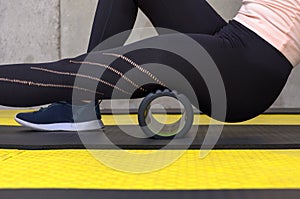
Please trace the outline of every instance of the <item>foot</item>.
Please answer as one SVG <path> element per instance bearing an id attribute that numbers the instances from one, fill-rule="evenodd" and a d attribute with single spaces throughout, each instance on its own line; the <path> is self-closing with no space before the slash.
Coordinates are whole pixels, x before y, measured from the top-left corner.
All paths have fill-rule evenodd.
<path id="1" fill-rule="evenodd" d="M 72 105 L 68 103 L 64 102 L 60 102 L 52 104 L 46 108 L 42 108 L 38 111 L 29 113 L 20 113 L 16 115 L 15 120 L 20 124 L 24 126 L 29 127 L 36 130 L 49 131 L 86 131 L 100 129 L 104 128 L 103 122 L 101 120 L 101 116 L 99 108 L 99 104 L 95 106 L 95 102 L 83 105 Z"/>

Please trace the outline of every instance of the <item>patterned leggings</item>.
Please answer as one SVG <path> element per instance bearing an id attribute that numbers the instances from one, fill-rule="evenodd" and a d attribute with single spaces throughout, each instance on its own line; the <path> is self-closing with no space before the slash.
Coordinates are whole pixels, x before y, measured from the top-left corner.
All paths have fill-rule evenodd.
<path id="1" fill-rule="evenodd" d="M 100 0 L 93 27 L 89 48 L 89 52 L 105 39 L 120 32 L 131 29 L 136 18 L 137 9 L 141 8 L 156 27 L 168 28 L 183 33 L 205 49 L 212 59 L 220 73 L 225 89 L 226 96 L 227 114 L 225 121 L 236 122 L 247 120 L 259 115 L 272 105 L 280 93 L 286 82 L 291 71 L 292 66 L 284 56 L 272 46 L 253 32 L 234 20 L 226 23 L 205 0 L 191 0 L 187 1 L 177 0 Z M 167 50 L 150 48 L 140 48 L 140 46 L 149 46 L 153 43 L 165 43 L 172 42 L 184 45 L 182 38 L 177 34 L 167 34 L 163 31 L 158 31 L 161 35 L 119 48 L 125 42 L 126 36 L 114 42 L 109 42 L 92 52 L 72 58 L 49 63 L 6 65 L 0 66 L 0 105 L 24 107 L 39 105 L 65 100 L 71 101 L 75 89 L 83 99 L 140 98 L 155 90 L 166 88 L 175 89 L 182 93 L 186 93 L 185 87 L 176 82 L 176 77 L 170 79 L 170 73 L 159 65 L 167 65 L 187 79 L 196 95 L 196 101 L 191 100 L 193 104 L 203 112 L 209 115 L 211 114 L 211 96 L 203 74 L 199 74 L 187 59 Z M 205 62 L 199 64 L 205 66 Z"/>

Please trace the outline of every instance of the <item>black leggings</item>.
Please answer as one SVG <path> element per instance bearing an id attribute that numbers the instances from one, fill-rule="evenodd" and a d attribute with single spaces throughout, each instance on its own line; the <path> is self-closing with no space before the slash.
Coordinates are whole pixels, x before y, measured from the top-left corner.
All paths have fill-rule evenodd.
<path id="1" fill-rule="evenodd" d="M 227 24 L 213 9 L 205 0 L 191 0 L 187 1 L 177 0 L 100 0 L 98 10 L 104 10 L 96 14 L 89 50 L 93 48 L 100 42 L 114 34 L 132 28 L 136 17 L 138 6 L 149 18 L 155 27 L 161 27 L 175 30 L 184 33 L 203 47 L 209 54 L 219 70 L 224 83 L 227 99 L 226 103 L 227 109 L 225 121 L 230 122 L 237 122 L 250 119 L 262 113 L 269 108 L 279 95 L 287 80 L 292 68 L 290 62 L 276 49 L 256 34 L 236 21 L 231 21 Z M 166 50 L 147 48 L 132 51 L 125 53 L 127 49 L 132 49 L 139 45 L 172 41 L 174 42 L 178 36 L 178 45 L 182 41 L 177 34 L 168 34 L 155 37 L 123 47 L 102 51 L 108 47 L 115 47 L 121 45 L 125 41 L 119 40 L 115 43 L 110 43 L 94 52 L 73 58 L 50 63 L 34 64 L 24 64 L 0 66 L 0 104 L 8 106 L 34 106 L 59 101 L 72 99 L 73 89 L 81 92 L 86 99 L 111 99 L 113 92 L 119 92 L 118 98 L 142 98 L 150 92 L 167 87 L 185 93 L 185 87 L 180 84 L 165 82 L 165 79 L 170 79 L 167 72 L 162 71 L 155 63 L 163 64 L 172 67 L 186 78 L 195 92 L 198 101 L 191 102 L 204 113 L 211 115 L 211 102 L 210 93 L 202 74 L 197 73 L 194 68 L 186 59 Z M 76 72 L 80 80 L 86 80 L 79 86 L 74 86 Z M 95 81 L 97 82 L 96 93 L 91 95 Z M 134 68 L 136 75 L 126 74 Z M 145 80 L 154 82 L 149 84 L 141 85 Z M 222 116 L 214 115 L 215 119 L 223 120 Z M 99 80 L 99 73 L 104 73 Z M 126 92 L 136 90 L 133 94 Z M 197 63 L 203 66 L 208 63 Z M 112 58 L 116 59 L 111 63 Z"/>

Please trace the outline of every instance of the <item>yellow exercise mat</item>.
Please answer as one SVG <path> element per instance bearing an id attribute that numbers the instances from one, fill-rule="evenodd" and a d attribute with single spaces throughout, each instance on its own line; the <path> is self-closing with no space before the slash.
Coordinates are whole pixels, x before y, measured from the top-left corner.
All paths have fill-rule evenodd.
<path id="1" fill-rule="evenodd" d="M 178 151 L 174 150 L 160 151 L 158 155 L 138 163 L 136 159 L 129 159 L 129 156 L 133 154 L 137 156 L 154 153 L 158 153 L 158 151 L 144 151 L 140 150 L 134 151 L 99 150 L 90 152 L 85 150 L 56 150 L 34 151 L 12 150 L 0 150 L 0 189 L 38 188 L 90 189 L 121 190 L 203 190 L 226 189 L 296 189 L 300 188 L 300 150 L 213 150 L 205 159 L 199 159 L 199 150 Z M 130 173 L 118 171 L 111 167 L 105 166 L 102 162 L 97 160 L 92 154 L 104 157 L 117 164 L 132 168 L 145 165 L 154 165 L 163 160 L 179 153 L 183 153 L 181 157 L 171 165 L 156 171 L 148 173 Z M 128 152 L 129 155 L 123 155 Z"/>
<path id="2" fill-rule="evenodd" d="M 253 119 L 245 122 L 239 123 L 224 123 L 227 125 L 300 125 L 300 114 L 263 114 Z M 115 114 L 117 115 L 103 115 L 102 118 L 105 125 L 138 125 L 137 114 L 128 115 L 124 114 L 119 114 L 121 115 Z M 33 110 L 0 110 L 0 125 L 19 126 L 14 120 L 15 115 L 20 112 L 29 112 Z M 196 114 L 195 119 L 194 125 L 207 125 L 212 122 L 215 124 L 222 124 L 222 123 L 212 120 L 209 116 Z M 178 115 L 168 115 L 169 120 L 176 120 L 178 117 Z M 163 115 L 157 115 L 157 118 L 164 117 Z"/>

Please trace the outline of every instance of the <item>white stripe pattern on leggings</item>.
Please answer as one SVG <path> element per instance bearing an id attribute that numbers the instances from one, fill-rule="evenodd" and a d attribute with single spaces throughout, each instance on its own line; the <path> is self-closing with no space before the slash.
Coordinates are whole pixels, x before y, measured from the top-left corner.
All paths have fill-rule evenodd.
<path id="1" fill-rule="evenodd" d="M 98 66 L 103 67 L 115 73 L 121 77 L 126 81 L 130 83 L 133 86 L 138 89 L 142 90 L 143 91 L 147 91 L 140 86 L 131 80 L 123 74 L 123 73 L 108 65 L 92 62 L 80 61 L 78 61 L 70 60 L 70 63 L 78 64 L 82 64 Z"/>
<path id="2" fill-rule="evenodd" d="M 150 72 L 147 70 L 143 68 L 132 60 L 127 57 L 124 56 L 119 54 L 113 53 L 102 53 L 103 55 L 112 56 L 119 58 L 120 58 L 125 61 L 129 63 L 133 66 L 137 68 L 139 70 L 144 73 L 148 76 L 154 80 L 159 84 L 162 86 L 166 87 L 166 85 L 164 84 L 156 77 Z"/>
<path id="3" fill-rule="evenodd" d="M 105 95 L 102 93 L 93 91 L 93 90 L 88 89 L 80 87 L 69 85 L 56 84 L 52 84 L 37 82 L 22 80 L 17 79 L 1 78 L 0 76 L 0 81 L 3 82 L 13 83 L 26 85 L 31 86 L 45 87 L 56 88 L 76 89 L 81 91 L 93 93 L 94 95 L 94 93 L 102 95 Z"/>
<path id="4" fill-rule="evenodd" d="M 34 70 L 50 73 L 59 75 L 74 76 L 80 77 L 96 81 L 102 83 L 118 90 L 129 95 L 130 95 L 130 93 L 110 83 L 105 81 L 98 78 L 97 78 L 90 76 L 81 74 L 68 72 L 64 72 L 53 70 L 42 68 L 36 67 L 32 67 L 29 69 Z"/>

